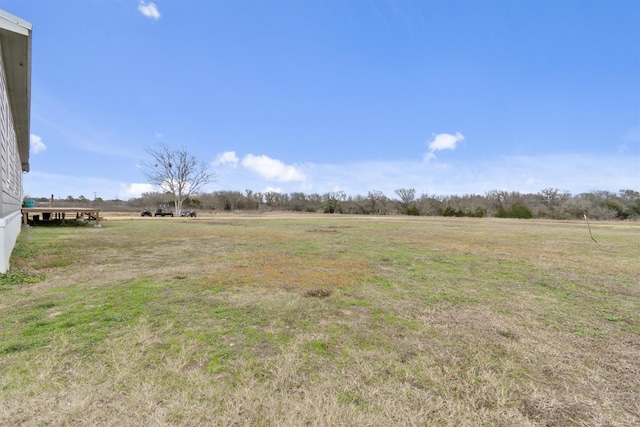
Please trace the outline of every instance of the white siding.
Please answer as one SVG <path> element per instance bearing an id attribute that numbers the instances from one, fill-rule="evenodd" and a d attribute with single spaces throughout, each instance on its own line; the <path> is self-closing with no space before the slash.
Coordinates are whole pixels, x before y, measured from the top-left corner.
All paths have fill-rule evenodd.
<path id="1" fill-rule="evenodd" d="M 1 188 L 0 197 L 0 273 L 4 273 L 8 269 L 10 256 L 21 227 L 21 215 L 20 211 L 22 199 L 22 171 L 18 151 L 16 134 L 11 109 L 9 103 L 5 69 L 2 57 L 2 53 L 0 49 L 0 184 Z"/>
<path id="2" fill-rule="evenodd" d="M 4 215 L 13 211 L 20 206 L 22 197 L 21 174 L 21 166 L 18 153 L 17 142 L 11 110 L 9 104 L 7 86 L 4 65 L 2 61 L 2 53 L 0 50 L 0 162 L 0 174 L 2 193 L 2 206 L 0 209 L 0 215 Z"/>

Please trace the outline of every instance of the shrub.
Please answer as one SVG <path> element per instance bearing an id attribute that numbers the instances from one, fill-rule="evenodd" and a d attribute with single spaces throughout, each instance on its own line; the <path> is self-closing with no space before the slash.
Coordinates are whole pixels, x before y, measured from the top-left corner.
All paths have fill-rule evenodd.
<path id="1" fill-rule="evenodd" d="M 503 207 L 499 208 L 495 216 L 499 218 L 510 218 L 529 219 L 533 218 L 533 214 L 531 210 L 526 206 L 523 203 L 515 202 L 508 211 Z"/>
<path id="2" fill-rule="evenodd" d="M 408 206 L 406 212 L 407 215 L 418 216 L 420 215 L 420 211 L 418 207 L 414 204 L 412 204 Z"/>

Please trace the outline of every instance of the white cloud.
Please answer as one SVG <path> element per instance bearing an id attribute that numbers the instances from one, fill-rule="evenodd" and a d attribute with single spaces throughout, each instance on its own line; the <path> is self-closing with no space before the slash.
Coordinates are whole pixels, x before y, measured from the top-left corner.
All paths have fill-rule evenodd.
<path id="1" fill-rule="evenodd" d="M 242 161 L 242 165 L 246 168 L 251 170 L 257 173 L 266 179 L 287 182 L 296 181 L 301 182 L 306 180 L 306 176 L 294 166 L 286 165 L 279 160 L 271 158 L 265 155 L 256 156 L 249 153 Z"/>
<path id="2" fill-rule="evenodd" d="M 30 138 L 30 150 L 33 154 L 37 154 L 43 151 L 47 148 L 45 144 L 42 142 L 42 138 L 41 137 L 31 133 Z"/>
<path id="3" fill-rule="evenodd" d="M 212 164 L 215 167 L 224 165 L 228 165 L 234 168 L 236 167 L 239 161 L 238 157 L 236 156 L 235 151 L 229 151 L 218 154 Z"/>
<path id="4" fill-rule="evenodd" d="M 428 144 L 429 152 L 425 154 L 424 158 L 427 160 L 437 157 L 435 155 L 435 151 L 446 150 L 455 150 L 457 144 L 465 139 L 464 135 L 457 131 L 454 135 L 445 133 L 437 134 L 433 134 L 433 140 Z"/>
<path id="5" fill-rule="evenodd" d="M 153 187 L 148 184 L 132 184 L 121 181 L 103 177 L 93 176 L 77 176 L 60 174 L 45 172 L 41 170 L 34 170 L 23 175 L 24 193 L 32 197 L 49 197 L 54 194 L 55 199 L 63 199 L 70 195 L 74 197 L 84 196 L 93 199 L 94 195 L 106 200 L 109 199 L 119 198 L 124 199 L 132 197 L 137 197 L 147 191 L 153 190 Z"/>
<path id="6" fill-rule="evenodd" d="M 144 0 L 140 0 L 138 6 L 138 11 L 142 13 L 145 16 L 152 19 L 158 20 L 161 16 L 156 4 L 153 2 L 145 2 Z"/>
<path id="7" fill-rule="evenodd" d="M 144 193 L 153 192 L 156 190 L 153 185 L 146 183 L 133 183 L 126 185 L 121 185 L 121 192 L 126 199 L 131 198 L 135 198 L 139 197 Z"/>

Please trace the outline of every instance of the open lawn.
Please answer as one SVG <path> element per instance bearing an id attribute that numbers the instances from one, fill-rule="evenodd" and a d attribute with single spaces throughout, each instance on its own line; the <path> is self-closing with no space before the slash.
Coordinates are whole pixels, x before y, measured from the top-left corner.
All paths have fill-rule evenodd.
<path id="1" fill-rule="evenodd" d="M 12 256 L 10 273 L 0 276 L 0 425 L 135 425 L 376 426 L 471 425 L 504 426 L 631 425 L 640 423 L 640 223 L 591 223 L 597 244 L 590 239 L 586 223 L 461 218 L 231 215 L 191 218 L 105 218 L 101 227 L 35 227 L 23 230 Z"/>

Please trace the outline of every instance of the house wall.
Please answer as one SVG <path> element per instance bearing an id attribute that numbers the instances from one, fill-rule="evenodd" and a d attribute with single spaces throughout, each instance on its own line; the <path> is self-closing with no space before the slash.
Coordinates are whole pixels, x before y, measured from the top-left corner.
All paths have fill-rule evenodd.
<path id="1" fill-rule="evenodd" d="M 3 61 L 3 56 L 0 45 L 0 185 L 1 189 L 0 194 L 0 273 L 4 273 L 8 269 L 10 256 L 21 227 L 22 180 L 22 171 L 18 151 L 17 141 L 11 109 L 9 103 L 5 69 Z"/>

